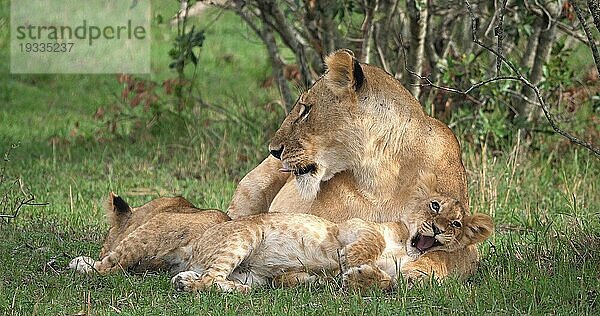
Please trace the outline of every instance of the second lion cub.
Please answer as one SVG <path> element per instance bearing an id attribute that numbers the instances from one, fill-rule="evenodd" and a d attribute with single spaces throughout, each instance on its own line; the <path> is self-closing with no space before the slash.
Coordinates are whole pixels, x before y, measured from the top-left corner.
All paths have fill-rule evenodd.
<path id="1" fill-rule="evenodd" d="M 97 272 L 101 274 L 106 274 L 124 270 L 139 272 L 162 270 L 168 270 L 174 273 L 182 271 L 187 264 L 191 241 L 202 235 L 207 228 L 213 225 L 230 220 L 229 216 L 220 211 L 212 209 L 198 209 L 183 197 L 160 197 L 138 207 L 132 207 L 120 197 L 110 192 L 106 206 L 106 211 L 110 224 L 110 228 L 102 247 L 99 260 L 84 256 L 75 257 L 70 263 L 68 267 L 82 273 L 88 273 Z"/>

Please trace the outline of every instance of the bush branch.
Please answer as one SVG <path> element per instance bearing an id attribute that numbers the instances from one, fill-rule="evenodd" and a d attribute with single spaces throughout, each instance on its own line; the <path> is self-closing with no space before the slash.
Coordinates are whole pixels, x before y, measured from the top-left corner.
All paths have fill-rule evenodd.
<path id="1" fill-rule="evenodd" d="M 584 18 L 583 13 L 576 2 L 578 1 L 572 1 L 570 2 L 573 7 L 580 22 L 586 36 L 588 40 L 588 45 L 590 48 L 598 71 L 600 76 L 600 55 L 596 44 L 590 30 L 585 17 Z"/>
<path id="2" fill-rule="evenodd" d="M 511 69 L 515 76 L 510 77 L 510 80 L 517 80 L 534 91 L 535 95 L 542 110 L 546 118 L 554 131 L 576 144 L 585 148 L 593 152 L 596 156 L 600 157 L 600 149 L 587 142 L 580 139 L 561 129 L 552 116 L 540 92 L 538 87 L 525 78 L 516 66 L 497 51 L 480 41 L 477 35 L 477 20 L 470 3 L 469 0 L 465 0 L 465 1 L 472 25 L 471 29 L 472 33 L 472 39 L 474 43 L 495 55 L 499 59 Z M 499 80 L 499 79 L 496 80 L 487 80 L 487 83 Z M 495 77 L 495 79 L 500 77 Z"/>

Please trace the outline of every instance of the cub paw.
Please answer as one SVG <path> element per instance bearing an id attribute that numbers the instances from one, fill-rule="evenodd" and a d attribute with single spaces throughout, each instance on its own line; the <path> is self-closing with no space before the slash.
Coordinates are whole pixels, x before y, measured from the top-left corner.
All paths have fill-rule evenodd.
<path id="1" fill-rule="evenodd" d="M 251 286 L 243 284 L 241 284 L 236 287 L 236 291 L 241 293 L 246 294 L 250 292 L 251 290 Z"/>
<path id="2" fill-rule="evenodd" d="M 374 287 L 382 289 L 388 289 L 392 287 L 392 280 L 386 273 L 370 265 L 364 264 L 364 265 L 349 268 L 342 276 L 342 286 L 353 289 L 364 290 Z"/>
<path id="3" fill-rule="evenodd" d="M 249 285 L 238 283 L 231 281 L 215 281 L 214 284 L 221 292 L 225 292 L 229 293 L 234 292 L 241 293 L 245 294 L 250 292 L 251 291 L 251 287 Z"/>
<path id="4" fill-rule="evenodd" d="M 80 273 L 85 274 L 89 274 L 95 271 L 94 264 L 95 266 L 96 261 L 93 259 L 89 257 L 85 256 L 80 256 L 71 260 L 68 266 L 69 269 L 72 269 Z"/>
<path id="5" fill-rule="evenodd" d="M 316 284 L 320 281 L 318 277 L 305 272 L 298 273 L 285 273 L 275 277 L 272 280 L 272 287 L 295 287 L 302 284 Z"/>
<path id="6" fill-rule="evenodd" d="M 339 263 L 342 270 L 343 271 L 349 270 L 348 269 L 348 262 L 347 251 L 347 247 L 345 247 L 341 249 L 338 254 L 339 258 Z"/>
<path id="7" fill-rule="evenodd" d="M 438 284 L 444 280 L 433 272 L 429 273 L 421 270 L 413 269 L 415 270 L 406 270 L 402 272 L 408 286 L 408 287 L 412 287 L 416 285 L 431 284 Z"/>
<path id="8" fill-rule="evenodd" d="M 197 273 L 193 271 L 183 271 L 174 276 L 171 280 L 175 290 L 182 292 L 192 292 L 195 288 L 194 284 L 199 280 L 201 276 Z"/>

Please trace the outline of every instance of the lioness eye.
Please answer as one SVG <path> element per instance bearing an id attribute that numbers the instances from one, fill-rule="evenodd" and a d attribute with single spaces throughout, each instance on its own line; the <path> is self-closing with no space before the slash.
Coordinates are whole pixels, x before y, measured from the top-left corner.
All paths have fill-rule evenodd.
<path id="1" fill-rule="evenodd" d="M 432 201 L 430 204 L 430 206 L 431 210 L 432 210 L 437 213 L 439 213 L 440 209 L 440 204 L 436 201 Z"/>
<path id="2" fill-rule="evenodd" d="M 456 220 L 455 220 L 451 222 L 451 226 L 455 227 L 456 228 L 460 228 L 462 225 L 460 221 Z"/>

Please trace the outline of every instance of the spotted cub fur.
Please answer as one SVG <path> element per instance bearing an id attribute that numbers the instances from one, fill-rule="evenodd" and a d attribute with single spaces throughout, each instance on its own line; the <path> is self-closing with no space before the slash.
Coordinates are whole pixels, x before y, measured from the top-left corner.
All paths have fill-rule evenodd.
<path id="1" fill-rule="evenodd" d="M 371 280 L 373 284 L 386 288 L 393 285 L 402 262 L 410 260 L 405 251 L 409 232 L 402 222 L 377 223 L 369 222 L 359 219 L 353 219 L 337 224 L 313 215 L 296 213 L 264 213 L 218 224 L 208 229 L 203 236 L 192 243 L 193 252 L 186 271 L 178 273 L 172 280 L 175 288 L 181 291 L 202 291 L 214 286 L 223 292 L 249 292 L 253 286 L 268 284 L 271 280 L 281 285 L 294 285 L 313 281 L 323 276 L 332 276 L 355 267 L 370 267 L 374 271 L 385 271 L 379 274 L 384 278 Z"/>
<path id="2" fill-rule="evenodd" d="M 101 274 L 107 274 L 115 271 L 126 270 L 137 272 L 156 270 L 168 270 L 174 273 L 181 272 L 191 254 L 189 244 L 211 226 L 230 220 L 228 216 L 219 210 L 203 210 L 196 208 L 183 197 L 163 197 L 155 199 L 139 207 L 130 207 L 122 198 L 111 192 L 108 199 L 106 209 L 110 224 L 110 229 L 102 247 L 98 261 L 88 257 L 81 256 L 73 259 L 69 264 L 70 268 L 82 273 L 88 273 L 96 271 Z"/>

